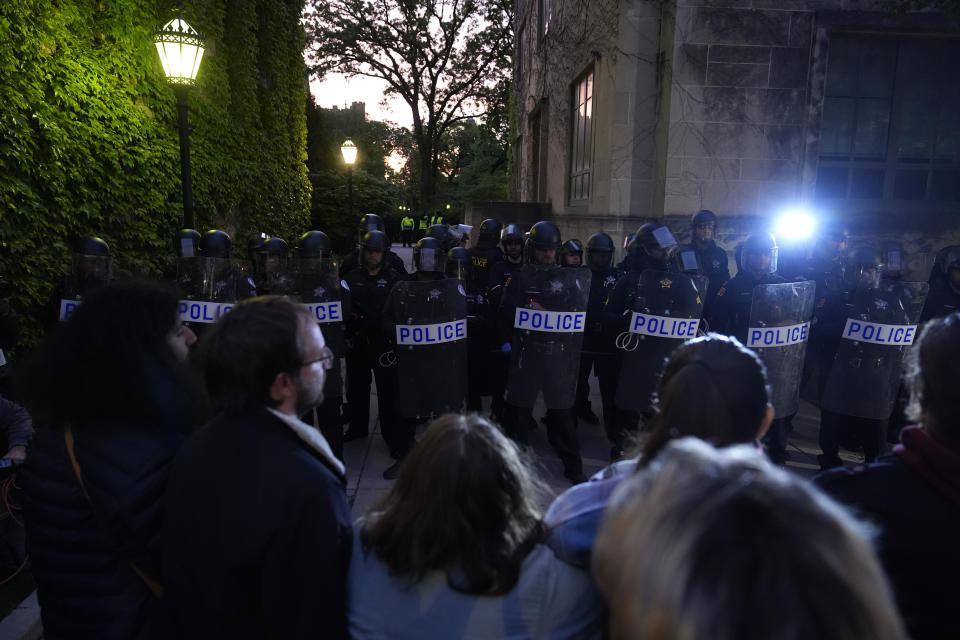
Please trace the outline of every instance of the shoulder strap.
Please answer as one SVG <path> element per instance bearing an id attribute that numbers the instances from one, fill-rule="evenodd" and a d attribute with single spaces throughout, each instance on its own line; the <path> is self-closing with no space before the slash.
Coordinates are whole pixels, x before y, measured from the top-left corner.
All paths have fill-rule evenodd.
<path id="1" fill-rule="evenodd" d="M 77 459 L 75 452 L 75 441 L 72 429 L 72 425 L 68 424 L 64 430 L 64 438 L 67 451 L 72 466 L 83 494 L 90 506 L 94 506 L 83 480 L 81 468 Z M 164 594 L 164 587 L 156 580 L 143 571 L 135 562 L 131 561 L 129 564 L 131 568 L 157 599 L 162 599 Z"/>

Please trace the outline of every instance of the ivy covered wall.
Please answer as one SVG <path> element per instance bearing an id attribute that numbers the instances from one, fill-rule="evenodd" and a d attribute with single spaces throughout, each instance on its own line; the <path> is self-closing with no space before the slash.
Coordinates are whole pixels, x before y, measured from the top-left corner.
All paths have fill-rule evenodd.
<path id="1" fill-rule="evenodd" d="M 54 291 L 68 265 L 72 241 L 83 235 L 100 235 L 111 245 L 116 273 L 158 276 L 172 249 L 171 238 L 182 222 L 179 150 L 175 94 L 166 81 L 152 40 L 153 31 L 172 17 L 176 3 L 166 0 L 4 0 L 0 5 L 0 201 L 0 273 L 12 283 L 15 293 L 13 304 L 21 314 L 28 345 L 37 338 Z M 242 256 L 247 240 L 262 231 L 292 241 L 309 226 L 310 189 L 306 166 L 304 35 L 300 23 L 304 0 L 182 0 L 183 18 L 203 34 L 208 43 L 196 84 L 190 93 L 191 165 L 197 228 L 222 228 L 233 236 L 235 254 Z"/>

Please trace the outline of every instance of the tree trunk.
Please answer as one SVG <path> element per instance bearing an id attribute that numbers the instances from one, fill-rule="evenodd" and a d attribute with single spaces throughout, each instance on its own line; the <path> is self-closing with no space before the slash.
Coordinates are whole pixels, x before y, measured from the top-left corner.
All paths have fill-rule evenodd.
<path id="1" fill-rule="evenodd" d="M 434 169 L 432 161 L 433 151 L 432 141 L 425 135 L 418 138 L 418 147 L 420 163 L 420 181 L 419 188 L 421 212 L 423 213 L 432 214 L 434 207 L 434 187 L 435 183 L 434 178 Z"/>

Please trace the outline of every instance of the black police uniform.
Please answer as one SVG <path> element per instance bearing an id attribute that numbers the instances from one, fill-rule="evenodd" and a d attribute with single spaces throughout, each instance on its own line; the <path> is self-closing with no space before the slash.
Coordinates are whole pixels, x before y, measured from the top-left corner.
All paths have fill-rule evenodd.
<path id="1" fill-rule="evenodd" d="M 591 269 L 591 281 L 586 316 L 586 323 L 578 375 L 577 392 L 575 407 L 581 409 L 589 407 L 589 374 L 593 368 L 598 379 L 601 394 L 604 424 L 607 436 L 611 443 L 615 443 L 617 434 L 614 401 L 619 371 L 619 358 L 614 345 L 615 336 L 604 330 L 602 315 L 607 298 L 617 282 L 619 274 L 615 268 L 610 267 L 603 269 Z"/>
<path id="2" fill-rule="evenodd" d="M 570 479 L 582 479 L 583 474 L 579 443 L 576 436 L 572 409 L 548 409 L 546 419 L 548 440 L 564 466 L 564 475 Z M 567 303 L 568 290 L 560 290 L 551 295 L 539 290 L 525 290 L 520 286 L 518 278 L 512 277 L 507 284 L 500 310 L 500 326 L 502 343 L 511 342 L 513 338 L 513 324 L 517 307 L 529 296 L 535 297 L 546 310 L 566 310 L 574 306 Z M 550 362 L 549 353 L 562 348 L 569 336 L 557 333 L 555 337 L 531 338 L 527 348 L 540 351 L 541 358 L 536 361 L 543 365 L 540 375 L 530 374 L 537 382 L 525 391 L 542 391 L 548 407 L 552 404 L 555 396 L 560 392 L 555 383 L 557 372 L 549 370 Z M 508 402 L 504 427 L 507 434 L 518 443 L 527 444 L 527 433 L 531 421 L 536 392 L 532 401 L 523 403 L 531 406 L 523 406 Z M 520 348 L 514 344 L 512 348 Z"/>
<path id="3" fill-rule="evenodd" d="M 384 254 L 384 264 L 401 276 L 401 279 L 405 279 L 408 274 L 403 260 L 393 251 L 388 249 Z M 355 248 L 342 262 L 339 273 L 341 278 L 353 271 L 361 266 L 360 255 L 360 250 Z"/>
<path id="4" fill-rule="evenodd" d="M 474 246 L 468 250 L 470 257 L 470 276 L 469 280 L 472 284 L 474 289 L 478 291 L 486 290 L 490 277 L 490 270 L 494 264 L 505 260 L 503 252 L 499 247 L 495 246 L 488 248 L 481 248 Z"/>
<path id="5" fill-rule="evenodd" d="M 495 419 L 502 424 L 506 418 L 505 412 L 504 397 L 509 369 L 510 357 L 502 353 L 499 348 L 503 341 L 498 338 L 494 339 L 495 350 L 491 355 L 491 362 L 488 371 L 490 376 L 491 406 L 491 411 Z M 505 259 L 492 264 L 488 269 L 487 296 L 491 314 L 495 316 L 502 302 L 505 289 L 511 280 L 523 267 L 522 261 L 515 263 Z"/>
<path id="6" fill-rule="evenodd" d="M 381 360 L 381 356 L 391 348 L 382 329 L 382 318 L 387 298 L 394 284 L 403 277 L 388 266 L 384 266 L 376 275 L 370 275 L 365 268 L 356 268 L 345 275 L 344 280 L 350 293 L 351 303 L 351 314 L 347 322 L 348 350 L 347 355 L 348 399 L 351 409 L 351 425 L 345 437 L 349 440 L 367 435 L 369 427 L 369 409 L 371 370 L 376 378 L 378 407 L 382 434 L 392 456 L 396 458 L 402 457 L 411 444 L 402 433 L 396 432 L 403 427 L 397 419 L 396 400 L 396 368 Z"/>
<path id="7" fill-rule="evenodd" d="M 696 254 L 701 274 L 708 279 L 708 286 L 705 300 L 704 315 L 708 317 L 712 310 L 712 302 L 720 288 L 731 279 L 729 269 L 727 252 L 716 244 L 712 239 L 706 243 L 702 244 L 696 241 L 678 246 L 678 252 L 692 251 Z"/>
<path id="8" fill-rule="evenodd" d="M 862 447 L 866 463 L 873 462 L 882 452 L 888 421 L 846 415 L 821 408 L 821 419 L 818 439 L 822 453 L 818 458 L 821 468 L 828 469 L 842 464 L 839 454 L 840 446 L 852 439 Z M 878 307 L 871 314 L 871 321 L 883 324 L 907 325 L 907 318 L 903 301 L 898 299 L 898 290 L 894 289 L 889 293 L 894 299 L 884 299 L 877 288 L 865 292 L 855 287 L 846 291 L 831 310 L 830 326 L 838 328 L 836 343 L 839 350 L 841 332 L 846 320 L 854 315 L 868 311 L 866 304 Z M 888 366 L 889 350 L 887 346 L 864 343 L 855 362 L 837 363 L 848 368 L 847 375 L 857 375 L 861 372 L 865 377 Z"/>
<path id="9" fill-rule="evenodd" d="M 746 270 L 740 270 L 738 274 L 726 282 L 717 292 L 713 307 L 713 314 L 709 323 L 711 331 L 733 336 L 746 345 L 754 288 L 759 285 L 786 283 L 786 279 L 775 273 L 765 273 L 758 277 Z M 787 455 L 787 435 L 791 429 L 793 414 L 776 419 L 771 423 L 764 440 L 771 457 L 778 462 L 783 462 Z"/>
<path id="10" fill-rule="evenodd" d="M 960 294 L 948 283 L 944 282 L 935 288 L 931 288 L 930 292 L 924 306 L 920 319 L 921 323 L 937 318 L 944 317 L 960 310 Z"/>

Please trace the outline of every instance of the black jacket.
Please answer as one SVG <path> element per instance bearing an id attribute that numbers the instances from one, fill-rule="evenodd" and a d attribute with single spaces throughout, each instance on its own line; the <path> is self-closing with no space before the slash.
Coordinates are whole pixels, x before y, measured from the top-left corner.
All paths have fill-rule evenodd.
<path id="1" fill-rule="evenodd" d="M 816 477 L 814 483 L 859 515 L 879 528 L 875 545 L 881 562 L 889 578 L 903 619 L 912 639 L 960 637 L 960 623 L 955 612 L 958 574 L 960 570 L 960 482 L 960 452 L 940 447 L 932 438 L 909 428 L 902 434 L 907 451 L 922 452 L 916 462 L 908 463 L 903 455 L 886 456 L 869 465 L 831 470 Z M 909 443 L 918 441 L 921 447 Z"/>
<path id="2" fill-rule="evenodd" d="M 164 492 L 172 459 L 187 435 L 177 425 L 144 429 L 124 424 L 103 422 L 74 425 L 75 454 L 94 507 L 86 502 L 66 451 L 63 428 L 47 426 L 37 429 L 23 474 L 27 539 L 32 569 L 37 584 L 45 638 L 125 639 L 148 636 L 157 628 L 156 601 L 131 566 L 132 562 L 153 577 L 159 576 L 160 539 Z"/>
<path id="3" fill-rule="evenodd" d="M 305 443 L 288 425 L 263 407 L 242 415 L 222 415 L 192 436 L 177 457 L 170 478 L 164 546 L 164 576 L 175 637 L 240 640 L 248 638 L 341 638 L 346 636 L 346 580 L 351 548 L 351 515 L 344 491 L 345 479 L 328 459 Z"/>
<path id="4" fill-rule="evenodd" d="M 726 282 L 717 292 L 712 305 L 712 312 L 708 319 L 710 331 L 733 336 L 746 345 L 754 287 L 763 284 L 778 284 L 786 282 L 784 278 L 776 274 L 765 274 L 758 278 L 749 272 L 741 270 L 738 274 Z"/>

